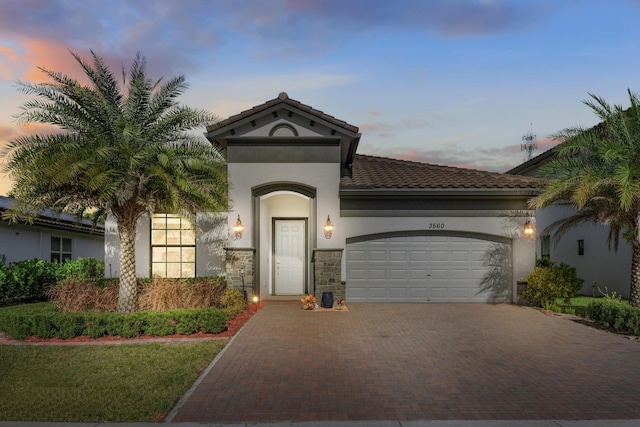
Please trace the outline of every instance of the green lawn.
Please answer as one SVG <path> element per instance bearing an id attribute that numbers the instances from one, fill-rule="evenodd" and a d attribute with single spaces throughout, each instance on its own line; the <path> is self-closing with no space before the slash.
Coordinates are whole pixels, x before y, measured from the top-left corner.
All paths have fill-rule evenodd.
<path id="1" fill-rule="evenodd" d="M 177 401 L 188 389 L 200 373 L 226 344 L 225 340 L 177 344 L 145 344 L 90 346 L 22 346 L 0 345 L 0 420 L 11 421 L 118 422 L 137 422 L 162 421 Z M 38 305 L 29 309 L 39 309 Z"/>

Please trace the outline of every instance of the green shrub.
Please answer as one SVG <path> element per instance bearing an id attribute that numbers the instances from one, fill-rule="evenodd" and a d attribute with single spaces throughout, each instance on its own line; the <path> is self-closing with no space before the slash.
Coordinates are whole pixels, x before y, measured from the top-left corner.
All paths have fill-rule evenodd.
<path id="1" fill-rule="evenodd" d="M 199 327 L 198 316 L 198 312 L 195 310 L 176 310 L 174 313 L 174 318 L 176 322 L 176 333 L 186 335 L 192 334 L 198 332 Z"/>
<path id="2" fill-rule="evenodd" d="M 176 333 L 189 334 L 201 331 L 207 333 L 218 333 L 224 331 L 228 319 L 226 313 L 222 310 L 213 308 L 201 309 L 186 309 L 157 312 L 148 311 L 142 312 L 136 312 L 128 315 L 112 312 L 92 312 L 62 313 L 51 307 L 47 310 L 22 311 L 18 310 L 5 310 L 0 317 L 0 331 L 5 332 L 13 338 L 22 340 L 33 335 L 46 339 L 55 337 L 67 339 L 83 335 L 93 338 L 97 338 L 105 336 L 118 336 L 128 338 L 144 335 L 157 336 L 163 336 Z"/>
<path id="3" fill-rule="evenodd" d="M 104 259 L 88 258 L 79 258 L 75 260 L 66 260 L 61 266 L 61 279 L 69 279 L 73 278 L 78 279 L 100 279 L 104 278 Z"/>
<path id="4" fill-rule="evenodd" d="M 245 310 L 247 306 L 247 302 L 242 291 L 232 288 L 227 288 L 223 296 L 220 301 L 220 308 L 224 309 L 227 313 L 229 317 L 233 317 Z"/>
<path id="5" fill-rule="evenodd" d="M 618 332 L 634 335 L 640 335 L 640 308 L 636 307 L 632 307 L 625 301 L 613 294 L 611 297 L 605 297 L 594 301 L 589 304 L 587 308 L 587 317 L 599 323 L 610 327 Z"/>
<path id="6" fill-rule="evenodd" d="M 164 336 L 174 334 L 176 333 L 175 321 L 170 312 L 149 312 L 144 316 L 142 329 L 145 335 L 158 336 Z"/>
<path id="7" fill-rule="evenodd" d="M 197 323 L 200 330 L 205 333 L 218 333 L 224 330 L 228 320 L 227 315 L 223 312 L 217 309 L 203 309 L 196 312 L 197 318 Z"/>
<path id="8" fill-rule="evenodd" d="M 574 297 L 581 288 L 584 280 L 577 277 L 577 273 L 575 268 L 563 263 L 557 264 L 551 261 L 546 260 L 543 265 L 536 265 L 533 272 L 526 278 L 527 284 L 527 288 L 522 292 L 525 297 L 537 302 L 540 306 L 546 309 L 551 309 L 557 299 L 562 297 L 568 305 L 570 302 L 570 298 Z"/>
<path id="9" fill-rule="evenodd" d="M 59 264 L 37 259 L 21 261 L 11 263 L 6 267 L 2 266 L 0 276 L 0 301 L 7 303 L 26 300 L 40 300 L 45 299 L 47 290 L 51 286 L 56 283 L 61 274 Z"/>

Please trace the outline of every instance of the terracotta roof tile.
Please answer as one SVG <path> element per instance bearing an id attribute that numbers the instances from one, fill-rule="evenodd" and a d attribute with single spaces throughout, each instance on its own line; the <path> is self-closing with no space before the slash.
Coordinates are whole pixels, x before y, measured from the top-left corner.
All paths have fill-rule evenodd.
<path id="1" fill-rule="evenodd" d="M 281 92 L 277 98 L 270 100 L 234 115 L 226 119 L 207 127 L 208 132 L 227 126 L 247 117 L 261 112 L 278 104 L 285 104 L 289 105 L 323 120 L 354 133 L 360 131 L 357 127 L 314 108 L 310 106 L 293 99 L 289 98 L 286 92 Z"/>
<path id="2" fill-rule="evenodd" d="M 453 167 L 363 155 L 356 155 L 351 170 L 344 170 L 341 179 L 341 188 L 364 189 L 368 188 L 377 189 L 518 189 L 536 189 L 536 179 L 531 177 Z"/>

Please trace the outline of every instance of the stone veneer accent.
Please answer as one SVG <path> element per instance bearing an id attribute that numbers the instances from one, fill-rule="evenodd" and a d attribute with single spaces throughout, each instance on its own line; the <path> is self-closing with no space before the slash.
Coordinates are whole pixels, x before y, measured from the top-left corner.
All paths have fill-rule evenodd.
<path id="1" fill-rule="evenodd" d="M 249 302 L 252 298 L 254 293 L 253 285 L 254 287 L 255 257 L 255 249 L 251 248 L 226 248 L 226 267 L 227 285 L 238 290 L 242 290 L 242 278 L 240 273 L 240 269 L 244 269 L 244 278 L 245 284 L 244 288 L 247 292 Z"/>
<path id="2" fill-rule="evenodd" d="M 313 253 L 314 283 L 314 293 L 319 305 L 323 292 L 332 292 L 334 299 L 339 298 L 345 298 L 346 294 L 346 287 L 341 280 L 341 270 L 343 249 L 315 249 Z"/>

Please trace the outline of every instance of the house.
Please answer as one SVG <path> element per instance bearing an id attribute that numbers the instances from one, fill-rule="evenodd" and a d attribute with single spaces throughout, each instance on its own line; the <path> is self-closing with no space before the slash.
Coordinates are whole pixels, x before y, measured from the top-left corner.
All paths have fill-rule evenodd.
<path id="1" fill-rule="evenodd" d="M 576 268 L 578 276 L 584 280 L 583 288 L 577 293 L 584 295 L 591 295 L 598 296 L 604 293 L 610 294 L 615 292 L 625 298 L 629 298 L 631 271 L 631 248 L 624 239 L 620 239 L 618 250 L 608 244 L 608 226 L 597 224 L 582 225 L 569 230 L 557 243 L 545 229 L 558 220 L 565 218 L 575 213 L 573 209 L 565 206 L 554 205 L 536 211 L 536 256 L 540 258 L 547 258 L 559 263 L 565 263 Z M 535 177 L 542 166 L 555 156 L 554 149 L 550 149 L 511 169 L 506 173 Z"/>
<path id="2" fill-rule="evenodd" d="M 58 213 L 51 209 L 47 209 L 40 212 L 32 223 L 19 222 L 14 224 L 0 219 L 0 258 L 7 264 L 13 262 L 27 260 L 36 258 L 51 261 L 55 260 L 61 262 L 67 259 L 76 259 L 80 257 L 91 257 L 100 259 L 104 258 L 104 227 L 100 224 L 94 225 L 91 220 L 83 219 L 79 220 L 76 216 L 66 213 Z M 0 216 L 13 205 L 14 199 L 4 196 L 0 196 Z"/>
<path id="3" fill-rule="evenodd" d="M 195 230 L 177 216 L 162 213 L 139 221 L 136 251 L 137 272 L 140 277 L 226 274 L 230 284 L 263 299 L 289 295 L 330 292 L 349 301 L 457 302 L 515 301 L 516 283 L 532 271 L 535 260 L 535 241 L 522 235 L 522 227 L 534 215 L 527 207 L 527 199 L 535 193 L 535 178 L 368 156 L 357 152 L 361 135 L 357 127 L 293 99 L 283 92 L 277 97 L 207 128 L 206 138 L 226 152 L 232 204 L 221 231 L 212 217 L 197 216 Z M 106 264 L 119 268 L 117 230 L 109 222 L 106 237 Z M 226 234 L 229 238 L 224 245 L 210 243 L 223 241 Z"/>

